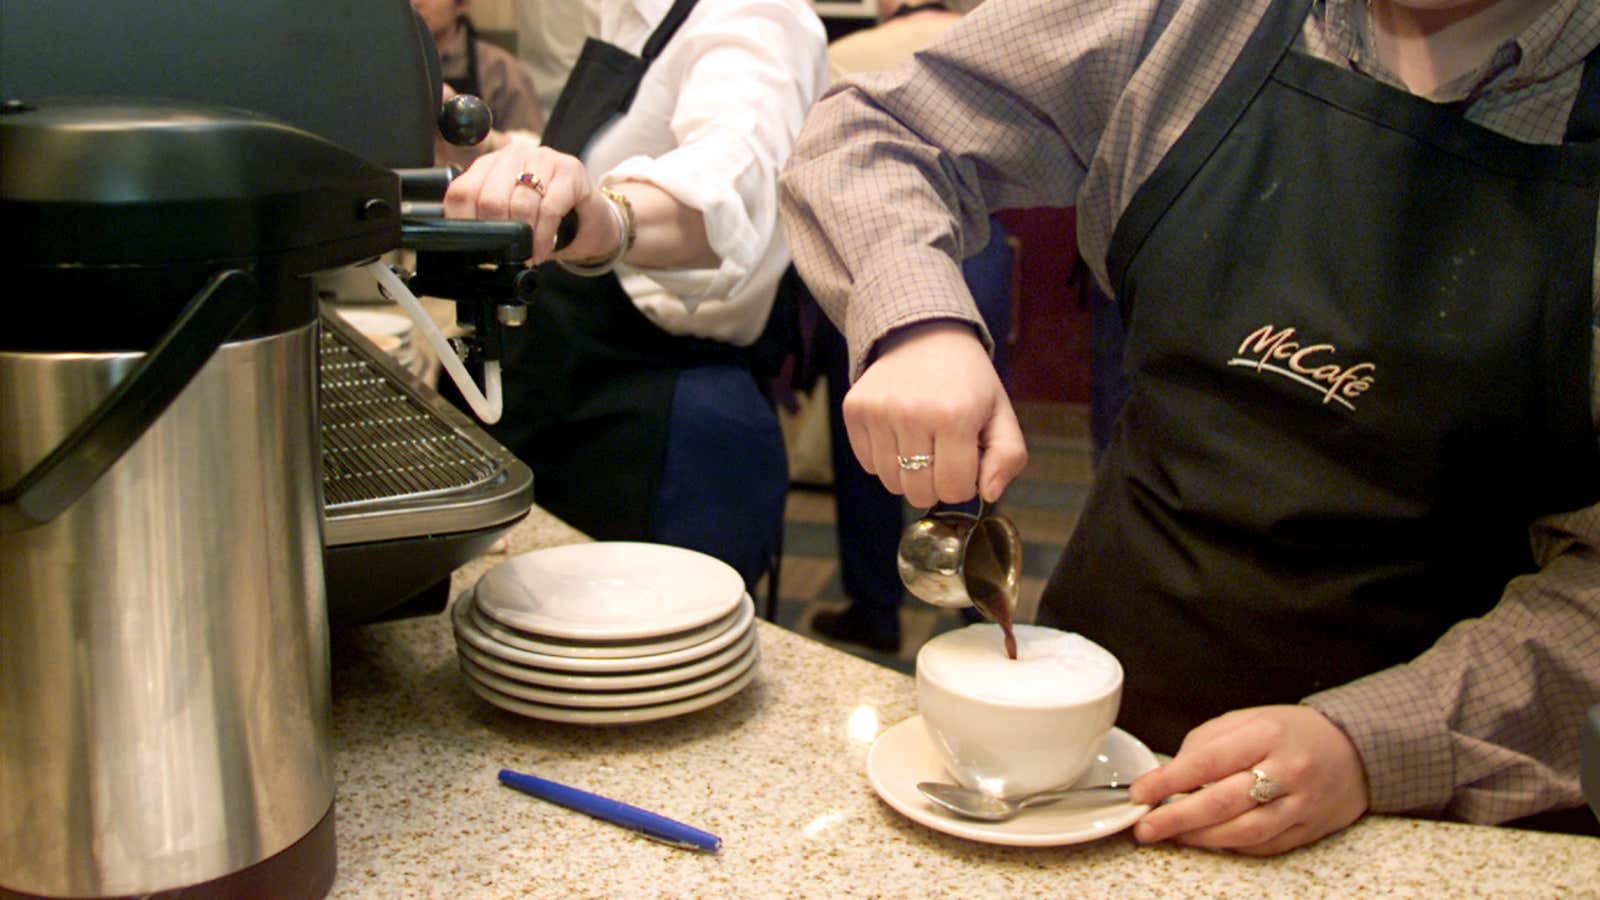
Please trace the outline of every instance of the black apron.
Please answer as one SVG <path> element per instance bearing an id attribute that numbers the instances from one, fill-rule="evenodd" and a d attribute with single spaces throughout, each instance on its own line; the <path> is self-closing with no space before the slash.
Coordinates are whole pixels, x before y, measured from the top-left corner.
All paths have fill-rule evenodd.
<path id="1" fill-rule="evenodd" d="M 748 365 L 754 351 L 707 339 L 670 335 L 651 323 L 637 308 L 614 274 L 585 278 L 549 263 L 539 269 L 539 286 L 524 327 L 505 330 L 504 414 L 489 433 L 529 464 L 535 475 L 535 502 L 597 540 L 652 540 L 653 511 L 665 453 L 667 427 L 677 372 L 692 366 L 721 363 Z M 694 0 L 677 0 L 637 58 L 605 42 L 588 38 L 556 104 L 541 140 L 548 147 L 579 156 L 599 130 L 628 109 L 646 69 L 693 9 Z"/>
<path id="2" fill-rule="evenodd" d="M 1229 709 L 1287 702 L 1416 657 L 1454 623 L 1492 608 L 1510 578 L 1533 569 L 1527 526 L 1538 515 L 1579 508 L 1600 497 L 1600 459 L 1589 409 L 1599 151 L 1592 132 L 1555 147 L 1522 144 L 1467 122 L 1456 112 L 1291 50 L 1309 0 L 1274 3 L 1220 88 L 1136 195 L 1114 233 L 1107 262 L 1128 328 L 1126 366 L 1132 384 L 1083 515 L 1043 595 L 1040 621 L 1086 634 L 1121 658 L 1127 679 L 1119 724 L 1161 751 L 1174 752 L 1189 729 Z M 1597 108 L 1596 53 L 1591 55 L 1578 110 Z"/>

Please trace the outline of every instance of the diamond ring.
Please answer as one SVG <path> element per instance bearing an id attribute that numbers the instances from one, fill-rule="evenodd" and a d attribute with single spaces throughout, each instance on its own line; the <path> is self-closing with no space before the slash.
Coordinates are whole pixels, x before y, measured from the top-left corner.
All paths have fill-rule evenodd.
<path id="1" fill-rule="evenodd" d="M 1250 773 L 1253 777 L 1253 782 L 1249 790 L 1249 797 L 1259 804 L 1267 803 L 1280 795 L 1282 788 L 1281 784 L 1267 775 L 1260 768 L 1253 768 Z"/>
<path id="2" fill-rule="evenodd" d="M 932 465 L 933 459 L 932 454 L 899 455 L 897 461 L 900 468 L 906 471 L 914 471 L 924 469 Z"/>

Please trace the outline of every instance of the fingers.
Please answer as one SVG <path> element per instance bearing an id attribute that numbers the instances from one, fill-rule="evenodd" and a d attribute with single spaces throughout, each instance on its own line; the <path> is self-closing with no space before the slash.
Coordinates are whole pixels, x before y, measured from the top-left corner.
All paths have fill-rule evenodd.
<path id="1" fill-rule="evenodd" d="M 959 503 L 970 499 L 978 482 L 977 474 L 980 466 L 980 443 L 958 426 L 945 428 L 935 434 L 932 448 L 933 466 L 928 472 L 926 489 L 938 502 Z"/>
<path id="2" fill-rule="evenodd" d="M 1173 761 L 1138 778 L 1130 788 L 1130 799 L 1137 803 L 1168 802 L 1150 811 L 1134 827 L 1134 837 L 1141 842 L 1168 840 L 1188 845 L 1232 850 L 1253 855 L 1269 855 L 1301 846 L 1347 826 L 1367 810 L 1367 788 L 1364 768 L 1353 744 L 1339 727 L 1309 706 L 1270 706 L 1232 712 L 1191 730 Z"/>
<path id="3" fill-rule="evenodd" d="M 511 159 L 514 154 L 507 152 L 495 152 L 475 158 L 465 171 L 452 180 L 446 191 L 444 202 L 446 215 L 451 218 L 484 219 L 504 218 L 516 174 L 519 161 Z"/>
<path id="4" fill-rule="evenodd" d="M 1260 843 L 1280 833 L 1288 824 L 1278 815 L 1283 809 L 1272 810 L 1270 815 L 1258 815 L 1260 805 L 1249 796 L 1253 778 L 1248 771 L 1238 771 L 1211 784 L 1161 806 L 1145 816 L 1135 825 L 1135 837 L 1143 843 L 1171 839 L 1196 846 L 1225 847 Z"/>
<path id="5" fill-rule="evenodd" d="M 579 159 L 527 142 L 514 141 L 505 148 L 480 157 L 450 184 L 444 199 L 445 213 L 451 218 L 524 221 L 533 229 L 533 262 L 542 262 L 551 255 L 561 217 L 592 192 L 586 171 Z"/>
<path id="6" fill-rule="evenodd" d="M 887 489 L 919 507 L 968 501 L 978 491 L 980 466 L 984 469 L 984 497 L 995 500 L 1026 463 L 1026 449 L 1016 417 L 987 353 L 969 325 L 938 321 L 908 328 L 885 341 L 885 349 L 845 396 L 844 417 L 851 444 L 866 471 L 879 477 Z"/>
<path id="7" fill-rule="evenodd" d="M 514 202 L 535 193 L 517 181 L 523 171 L 535 171 L 536 161 L 532 159 L 524 159 L 522 153 L 491 153 L 478 160 L 469 171 L 486 170 L 478 187 L 476 198 L 476 218 L 496 220 L 512 219 L 512 207 Z M 526 202 L 522 207 L 525 212 L 528 208 Z"/>
<path id="8" fill-rule="evenodd" d="M 1022 430 L 1008 398 L 1003 392 L 999 396 L 1000 402 L 981 433 L 982 454 L 978 461 L 978 485 L 982 497 L 991 502 L 997 501 L 1007 487 L 1024 469 L 1029 458 Z"/>
<path id="9" fill-rule="evenodd" d="M 867 455 L 861 457 L 864 469 L 877 476 L 890 492 L 903 495 L 911 505 L 925 509 L 940 501 L 954 504 L 972 498 L 977 483 L 978 449 L 976 430 L 951 422 L 952 412 L 936 407 L 916 407 L 892 396 L 872 402 L 870 397 L 847 395 L 845 418 L 855 448 L 867 447 Z"/>
<path id="10" fill-rule="evenodd" d="M 1313 791 L 1286 792 L 1268 802 L 1258 802 L 1249 796 L 1254 777 L 1247 772 L 1237 774 L 1162 808 L 1162 812 L 1179 814 L 1163 825 L 1174 825 L 1177 830 L 1167 838 L 1147 837 L 1154 828 L 1141 832 L 1144 820 L 1135 825 L 1135 838 L 1143 842 L 1165 839 L 1184 845 L 1212 849 L 1224 849 L 1255 856 L 1273 855 L 1307 844 L 1343 827 L 1351 821 L 1323 816 Z M 1258 767 L 1265 772 L 1281 768 L 1269 758 Z"/>
<path id="11" fill-rule="evenodd" d="M 868 474 L 877 475 L 879 468 L 869 427 L 859 414 L 852 416 L 850 412 L 850 399 L 848 394 L 844 401 L 844 421 L 846 432 L 852 451 L 863 468 Z"/>
<path id="12" fill-rule="evenodd" d="M 1257 849 L 1256 855 L 1268 855 L 1300 845 L 1292 842 L 1292 834 L 1304 835 L 1308 826 L 1290 817 L 1294 814 L 1285 807 L 1277 808 L 1255 808 L 1217 825 L 1185 832 L 1172 839 L 1175 843 L 1208 849 L 1244 851 L 1248 849 Z"/>
<path id="13" fill-rule="evenodd" d="M 540 220 L 542 207 L 547 198 L 547 189 L 545 180 L 536 173 L 525 169 L 514 175 L 504 215 L 495 217 L 515 221 L 521 221 L 533 224 Z M 537 228 L 535 224 L 534 255 L 538 256 Z"/>
<path id="14" fill-rule="evenodd" d="M 551 152 L 540 162 L 547 167 L 539 169 L 546 185 L 536 219 L 528 219 L 534 226 L 534 262 L 542 262 L 552 255 L 561 217 L 574 208 L 594 191 L 581 161 L 573 157 Z"/>
<path id="15" fill-rule="evenodd" d="M 1330 833 L 1333 829 L 1319 830 L 1306 823 L 1299 823 L 1290 826 L 1271 838 L 1260 843 L 1234 846 L 1234 852 L 1251 856 L 1273 856 L 1306 845 Z"/>
<path id="16" fill-rule="evenodd" d="M 898 461 L 900 451 L 899 442 L 893 428 L 887 427 L 885 417 L 881 415 L 868 415 L 866 429 L 868 433 L 872 453 L 870 469 L 892 493 L 901 494 L 905 493 L 903 476 L 909 474 L 901 471 Z"/>
<path id="17" fill-rule="evenodd" d="M 1130 788 L 1130 799 L 1137 803 L 1157 803 L 1172 795 L 1193 792 L 1236 773 L 1245 772 L 1263 759 L 1265 748 L 1272 745 L 1274 736 L 1262 732 L 1274 728 L 1271 722 L 1253 723 L 1223 716 L 1199 726 L 1186 737 L 1179 752 L 1172 761 L 1140 776 Z"/>
<path id="18" fill-rule="evenodd" d="M 494 166 L 490 161 L 491 154 L 476 159 L 460 174 L 450 181 L 445 194 L 444 203 L 446 216 L 452 218 L 473 219 L 478 218 L 478 196 L 489 171 Z"/>

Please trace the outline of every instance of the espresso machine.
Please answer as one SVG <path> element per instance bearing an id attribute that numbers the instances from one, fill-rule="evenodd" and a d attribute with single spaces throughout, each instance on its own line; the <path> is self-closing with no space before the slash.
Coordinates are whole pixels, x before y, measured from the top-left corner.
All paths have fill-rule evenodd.
<path id="1" fill-rule="evenodd" d="M 470 98 L 441 113 L 439 72 L 430 37 L 405 0 L 285 0 L 269 4 L 170 3 L 156 16 L 130 0 L 1 1 L 0 17 L 0 210 L 11 233 L 2 252 L 11 320 L 0 335 L 0 896 L 323 896 L 335 874 L 328 632 L 338 625 L 442 609 L 449 574 L 528 514 L 532 493 L 529 470 L 407 370 L 319 306 L 315 276 L 403 251 L 414 254 L 417 291 L 454 300 L 474 328 L 463 342 L 481 360 L 494 360 L 500 332 L 537 287 L 525 224 L 443 221 L 436 203 L 451 173 L 430 167 L 436 129 L 467 142 L 488 127 Z"/>

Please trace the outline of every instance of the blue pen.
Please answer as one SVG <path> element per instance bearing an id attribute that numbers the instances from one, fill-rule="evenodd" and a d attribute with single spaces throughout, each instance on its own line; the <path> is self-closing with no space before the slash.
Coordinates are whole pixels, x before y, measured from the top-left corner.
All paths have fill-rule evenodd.
<path id="1" fill-rule="evenodd" d="M 720 849 L 721 839 L 714 835 L 631 805 L 524 773 L 502 768 L 498 773 L 501 783 L 547 801 L 636 831 L 652 839 L 678 847 L 714 853 Z"/>

